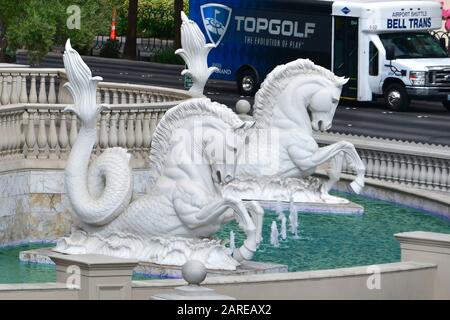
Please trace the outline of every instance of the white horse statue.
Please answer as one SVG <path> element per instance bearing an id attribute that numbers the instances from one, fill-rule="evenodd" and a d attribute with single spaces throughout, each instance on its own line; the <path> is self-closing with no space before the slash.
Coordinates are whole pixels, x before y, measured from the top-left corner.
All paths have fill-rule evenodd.
<path id="1" fill-rule="evenodd" d="M 193 99 L 169 110 L 161 120 L 155 131 L 151 147 L 150 164 L 152 180 L 150 193 L 132 201 L 132 171 L 129 165 L 130 156 L 123 148 L 108 149 L 89 166 L 92 149 L 96 140 L 96 120 L 103 107 L 96 104 L 97 83 L 102 78 L 93 78 L 90 70 L 67 41 L 64 61 L 69 81 L 67 87 L 74 99 L 74 106 L 67 109 L 77 114 L 81 122 L 80 132 L 69 157 L 65 173 L 67 193 L 80 223 L 80 229 L 73 232 L 71 236 L 58 241 L 55 251 L 72 254 L 94 253 L 135 259 L 161 264 L 181 266 L 189 259 L 201 260 L 207 268 L 234 270 L 240 261 L 251 259 L 261 239 L 263 209 L 255 202 L 244 203 L 239 199 L 222 196 L 222 185 L 234 179 L 241 138 L 234 132 L 249 125 L 242 121 L 228 108 L 205 98 Z M 217 240 L 209 239 L 223 224 L 235 218 L 247 236 L 243 245 L 230 256 L 226 248 Z"/>
<path id="2" fill-rule="evenodd" d="M 359 194 L 364 185 L 365 166 L 351 143 L 344 141 L 320 148 L 313 137 L 313 131 L 325 131 L 331 128 L 334 115 L 340 98 L 342 87 L 349 80 L 336 76 L 325 68 L 316 65 L 309 60 L 299 59 L 290 63 L 276 67 L 267 77 L 255 97 L 254 112 L 255 128 L 242 133 L 245 142 L 245 151 L 241 155 L 236 175 L 237 179 L 227 186 L 227 194 L 255 200 L 279 200 L 289 202 L 292 197 L 295 202 L 344 203 L 349 201 L 329 195 L 329 190 L 339 180 L 344 159 L 356 171 L 357 177 L 351 184 L 353 191 Z M 330 161 L 331 165 L 328 170 L 329 180 L 320 186 L 312 179 L 305 179 L 314 174 L 317 168 Z"/>

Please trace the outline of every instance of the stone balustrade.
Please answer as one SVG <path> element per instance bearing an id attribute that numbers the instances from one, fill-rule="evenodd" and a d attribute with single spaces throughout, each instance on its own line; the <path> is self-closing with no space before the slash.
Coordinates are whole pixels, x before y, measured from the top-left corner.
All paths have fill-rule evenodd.
<path id="1" fill-rule="evenodd" d="M 0 105 L 4 106 L 20 104 L 71 104 L 72 100 L 68 93 L 62 86 L 68 81 L 64 69 L 45 69 L 23 68 L 4 68 L 0 70 Z M 105 104 L 133 104 L 171 102 L 184 100 L 193 97 L 185 91 L 142 85 L 135 85 L 118 83 L 102 82 L 98 84 L 97 102 Z"/>
<path id="2" fill-rule="evenodd" d="M 21 169 L 62 169 L 77 136 L 79 125 L 77 118 L 74 114 L 62 111 L 74 101 L 63 86 L 68 81 L 64 69 L 4 68 L 0 72 L 0 160 L 2 164 L 0 171 L 7 171 Z M 97 103 L 106 105 L 108 109 L 102 112 L 98 122 L 98 137 L 93 156 L 100 154 L 104 149 L 117 146 L 127 148 L 133 155 L 133 167 L 142 168 L 146 166 L 152 135 L 159 121 L 167 110 L 183 101 L 194 97 L 185 91 L 151 86 L 104 82 L 99 82 L 97 94 Z"/>
<path id="3" fill-rule="evenodd" d="M 66 160 L 75 141 L 79 130 L 79 121 L 74 113 L 64 112 L 64 105 L 50 105 L 27 104 L 0 108 L 0 161 L 3 161 L 2 170 L 20 169 L 14 165 L 23 165 L 26 161 L 36 163 L 36 160 Z M 158 123 L 168 108 L 174 106 L 174 102 L 154 102 L 156 103 L 128 104 L 112 104 L 101 113 L 97 125 L 98 139 L 92 155 L 97 156 L 106 149 L 113 147 L 122 147 L 128 149 L 133 156 L 134 162 L 134 167 L 146 167 L 152 135 Z M 25 160 L 25 162 L 17 162 L 17 160 Z M 61 167 L 57 164 L 55 169 Z M 7 161 L 11 165 L 6 165 Z"/>
<path id="4" fill-rule="evenodd" d="M 372 178 L 377 180 L 386 181 L 410 187 L 428 190 L 450 192 L 450 148 L 445 146 L 431 145 L 419 143 L 400 141 L 396 141 L 379 138 L 360 137 L 356 136 L 340 134 L 317 134 L 316 137 L 319 144 L 326 145 L 334 143 L 343 140 L 353 143 L 366 166 L 366 177 Z M 352 173 L 351 169 L 344 165 L 344 173 Z"/>

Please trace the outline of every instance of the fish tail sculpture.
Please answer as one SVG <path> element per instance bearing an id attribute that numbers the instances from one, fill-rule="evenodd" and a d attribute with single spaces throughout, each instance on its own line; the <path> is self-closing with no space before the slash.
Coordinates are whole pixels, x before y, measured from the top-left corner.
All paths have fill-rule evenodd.
<path id="1" fill-rule="evenodd" d="M 64 61 L 69 81 L 65 86 L 73 98 L 75 105 L 67 107 L 64 111 L 71 111 L 79 117 L 81 125 L 77 140 L 73 146 L 66 167 L 66 186 L 69 198 L 76 214 L 83 223 L 94 226 L 102 226 L 108 224 L 120 215 L 130 203 L 132 195 L 132 172 L 129 164 L 130 156 L 125 149 L 119 148 L 108 149 L 89 166 L 89 162 L 92 150 L 95 144 L 97 135 L 96 130 L 97 117 L 106 106 L 98 105 L 96 101 L 97 83 L 103 79 L 99 77 L 92 77 L 92 73 L 76 51 L 71 46 L 69 39 L 66 44 L 66 49 L 64 55 Z"/>
<path id="2" fill-rule="evenodd" d="M 208 55 L 211 49 L 215 48 L 215 45 L 211 43 L 206 43 L 205 37 L 196 23 L 188 18 L 184 12 L 181 12 L 182 21 L 181 34 L 182 49 L 176 50 L 176 54 L 182 57 L 188 67 L 188 69 L 183 70 L 181 74 L 191 76 L 193 84 L 189 92 L 197 94 L 201 96 L 203 95 L 205 85 L 212 73 L 218 71 L 218 68 L 214 67 L 208 67 L 207 60 Z"/>

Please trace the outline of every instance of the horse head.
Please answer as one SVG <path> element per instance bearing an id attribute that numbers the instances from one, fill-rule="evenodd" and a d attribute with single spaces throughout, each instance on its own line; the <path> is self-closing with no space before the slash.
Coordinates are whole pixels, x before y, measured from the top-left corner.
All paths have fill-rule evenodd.
<path id="1" fill-rule="evenodd" d="M 336 109 L 340 99 L 342 88 L 348 81 L 348 79 L 340 78 L 340 81 L 336 83 L 326 80 L 320 82 L 321 86 L 311 96 L 307 106 L 310 117 L 312 129 L 315 131 L 326 131 L 331 128 Z"/>

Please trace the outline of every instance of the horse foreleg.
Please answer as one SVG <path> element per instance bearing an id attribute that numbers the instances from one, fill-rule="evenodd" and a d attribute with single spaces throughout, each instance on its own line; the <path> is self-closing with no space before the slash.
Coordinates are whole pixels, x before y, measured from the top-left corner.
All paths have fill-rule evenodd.
<path id="1" fill-rule="evenodd" d="M 258 202 L 254 201 L 250 201 L 252 202 L 247 202 L 246 205 L 248 211 L 256 227 L 256 236 L 257 245 L 258 247 L 262 240 L 262 232 L 264 213 L 264 209 L 260 206 Z"/>
<path id="2" fill-rule="evenodd" d="M 331 159 L 330 164 L 327 170 L 328 177 L 329 177 L 328 181 L 324 182 L 321 187 L 320 192 L 321 190 L 321 196 L 322 200 L 327 201 L 335 201 L 339 199 L 328 194 L 333 187 L 340 179 L 342 171 L 343 162 L 345 155 L 342 153 L 340 153 Z"/>
<path id="3" fill-rule="evenodd" d="M 306 171 L 321 165 L 343 152 L 350 160 L 351 167 L 355 169 L 357 176 L 355 180 L 350 184 L 355 193 L 360 193 L 364 184 L 364 179 L 365 167 L 352 143 L 341 141 L 334 144 L 324 147 L 318 149 L 314 152 L 307 151 L 299 146 L 292 146 L 288 151 L 292 161 L 302 170 Z"/>

